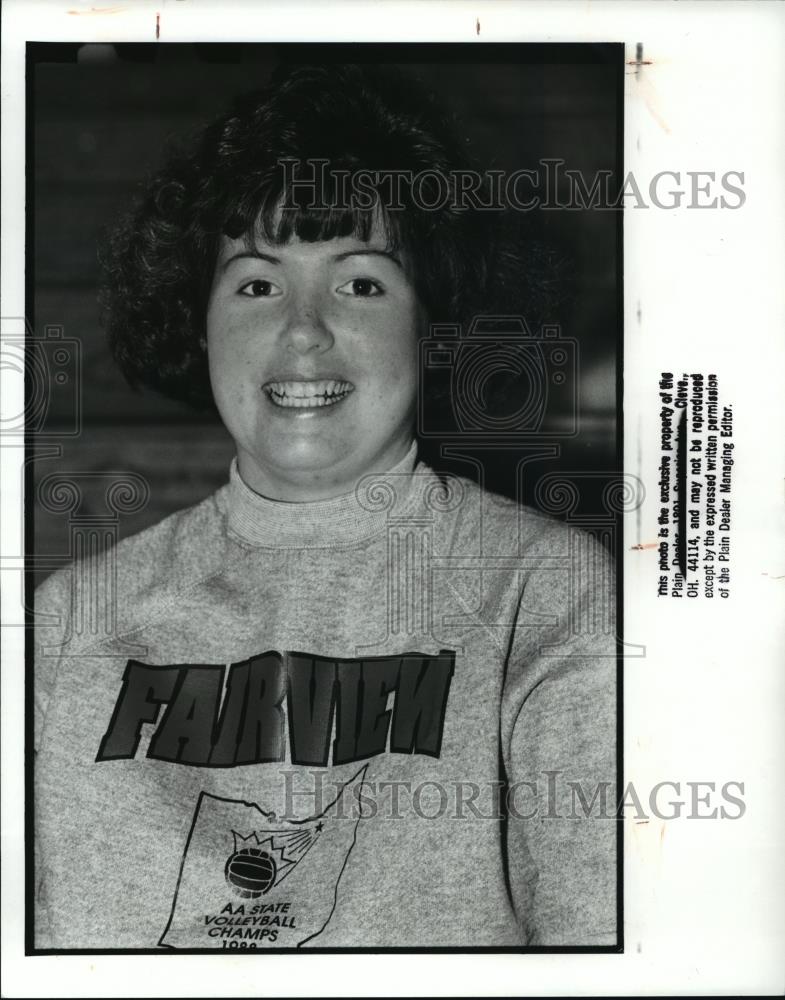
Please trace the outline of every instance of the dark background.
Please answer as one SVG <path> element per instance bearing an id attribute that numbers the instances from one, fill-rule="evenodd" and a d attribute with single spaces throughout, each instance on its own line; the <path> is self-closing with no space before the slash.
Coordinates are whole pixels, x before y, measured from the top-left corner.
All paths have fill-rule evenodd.
<path id="1" fill-rule="evenodd" d="M 28 318 L 38 339 L 53 325 L 79 346 L 80 365 L 68 364 L 65 382 L 55 385 L 50 351 L 48 394 L 32 444 L 34 582 L 73 557 L 73 523 L 103 525 L 104 537 L 125 537 L 208 495 L 225 481 L 234 446 L 221 424 L 150 393 L 132 392 L 114 368 L 98 321 L 96 246 L 101 232 L 128 203 L 147 173 L 158 165 L 168 139 L 194 130 L 223 111 L 236 93 L 262 86 L 280 59 L 398 62 L 434 89 L 457 115 L 477 157 L 485 166 L 507 170 L 536 169 L 541 158 L 559 158 L 589 181 L 601 169 L 621 177 L 622 47 L 613 45 L 404 45 L 376 46 L 190 45 L 65 45 L 36 43 L 28 48 Z M 556 511 L 591 528 L 609 517 L 601 495 L 618 468 L 617 385 L 621 345 L 621 226 L 617 211 L 534 211 L 530 220 L 539 237 L 569 261 L 575 276 L 570 296 L 549 319 L 579 343 L 579 435 L 559 441 L 559 454 L 527 465 L 522 490 L 516 486 L 516 466 L 527 447 L 458 449 L 480 461 L 486 486 L 536 504 L 536 483 L 544 474 L 563 473 L 578 485 L 578 507 Z M 127 514 L 106 505 L 107 473 L 134 472 L 150 485 L 147 501 L 130 503 Z M 79 483 L 79 499 L 63 504 L 52 503 L 52 487 L 66 475 Z M 454 457 L 445 463 L 461 474 L 478 477 L 471 461 Z M 74 409 L 77 398 L 81 409 L 74 428 Z M 601 530 L 603 540 L 612 545 L 613 535 Z"/>

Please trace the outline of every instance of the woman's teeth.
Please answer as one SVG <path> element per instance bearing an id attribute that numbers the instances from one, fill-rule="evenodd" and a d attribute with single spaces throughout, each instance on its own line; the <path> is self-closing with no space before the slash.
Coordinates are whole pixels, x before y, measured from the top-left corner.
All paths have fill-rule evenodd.
<path id="1" fill-rule="evenodd" d="M 338 380 L 325 380 L 303 381 L 272 381 L 265 384 L 264 388 L 272 402 L 279 407 L 310 408 L 334 405 L 347 396 L 355 387 L 349 382 Z"/>

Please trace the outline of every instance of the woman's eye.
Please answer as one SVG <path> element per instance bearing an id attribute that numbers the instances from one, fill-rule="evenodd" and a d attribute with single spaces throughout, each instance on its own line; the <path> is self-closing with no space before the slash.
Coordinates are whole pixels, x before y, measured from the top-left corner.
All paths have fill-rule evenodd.
<path id="1" fill-rule="evenodd" d="M 382 287 L 376 281 L 366 278 L 356 278 L 338 287 L 337 291 L 342 294 L 358 297 L 375 297 L 384 294 Z"/>
<path id="2" fill-rule="evenodd" d="M 255 279 L 242 286 L 239 290 L 240 294 L 252 297 L 271 297 L 280 294 L 280 290 L 273 284 L 269 281 L 264 279 Z"/>

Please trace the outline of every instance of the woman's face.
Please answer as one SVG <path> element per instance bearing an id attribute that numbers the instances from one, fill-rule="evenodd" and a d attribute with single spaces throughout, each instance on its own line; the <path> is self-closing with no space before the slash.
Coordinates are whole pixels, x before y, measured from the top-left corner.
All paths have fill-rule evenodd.
<path id="1" fill-rule="evenodd" d="M 352 491 L 363 474 L 387 471 L 403 457 L 412 443 L 418 379 L 418 340 L 425 320 L 404 258 L 388 253 L 384 231 L 377 224 L 367 243 L 352 236 L 308 244 L 295 237 L 285 245 L 270 245 L 259 239 L 251 252 L 242 239 L 222 238 L 207 310 L 208 357 L 213 394 L 222 419 L 237 444 L 239 473 L 249 487 L 269 498 L 292 501 L 321 499 Z"/>

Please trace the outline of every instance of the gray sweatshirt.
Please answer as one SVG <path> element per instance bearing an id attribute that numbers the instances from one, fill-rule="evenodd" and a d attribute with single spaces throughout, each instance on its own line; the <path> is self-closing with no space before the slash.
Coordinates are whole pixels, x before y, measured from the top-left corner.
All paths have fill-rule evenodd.
<path id="1" fill-rule="evenodd" d="M 383 476 L 367 476 L 350 496 L 302 505 L 269 501 L 249 490 L 232 464 L 229 482 L 207 500 L 50 577 L 36 592 L 35 730 L 36 946 L 47 948 L 134 948 L 285 949 L 297 947 L 495 947 L 616 944 L 615 761 L 616 680 L 612 577 L 607 554 L 592 538 L 459 478 L 439 479 L 412 452 Z"/>

